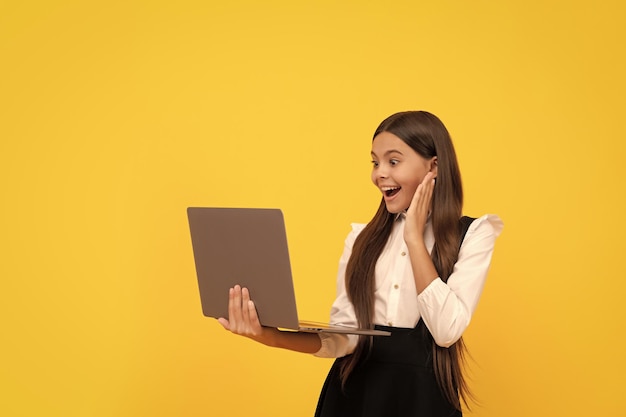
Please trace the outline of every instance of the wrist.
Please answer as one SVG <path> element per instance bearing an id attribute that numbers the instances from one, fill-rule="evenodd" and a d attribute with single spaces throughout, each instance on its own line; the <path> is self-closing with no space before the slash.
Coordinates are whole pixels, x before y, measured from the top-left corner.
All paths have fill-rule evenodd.
<path id="1" fill-rule="evenodd" d="M 270 347 L 280 347 L 280 333 L 281 333 L 278 329 L 269 327 L 265 327 L 262 331 L 262 337 L 256 340 L 263 344 Z"/>
<path id="2" fill-rule="evenodd" d="M 421 252 L 425 252 L 428 253 L 424 240 L 420 237 L 418 237 L 414 239 L 405 239 L 405 243 L 410 254 L 416 254 Z"/>

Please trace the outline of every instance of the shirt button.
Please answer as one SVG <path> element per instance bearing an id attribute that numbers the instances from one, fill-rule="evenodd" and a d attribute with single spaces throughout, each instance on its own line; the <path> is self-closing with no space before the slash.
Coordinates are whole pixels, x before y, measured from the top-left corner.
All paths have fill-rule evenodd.
<path id="1" fill-rule="evenodd" d="M 406 256 L 406 252 L 402 251 L 401 254 L 401 256 Z"/>
<path id="2" fill-rule="evenodd" d="M 398 289 L 399 287 L 398 283 L 397 285 L 396 283 L 394 286 L 394 289 Z"/>

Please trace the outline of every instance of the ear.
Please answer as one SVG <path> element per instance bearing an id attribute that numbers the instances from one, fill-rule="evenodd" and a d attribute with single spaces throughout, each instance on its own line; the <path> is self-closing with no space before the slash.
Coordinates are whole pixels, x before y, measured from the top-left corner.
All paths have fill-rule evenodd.
<path id="1" fill-rule="evenodd" d="M 437 169 L 438 161 L 437 156 L 434 156 L 430 161 L 430 172 L 433 172 L 435 179 L 437 176 Z"/>

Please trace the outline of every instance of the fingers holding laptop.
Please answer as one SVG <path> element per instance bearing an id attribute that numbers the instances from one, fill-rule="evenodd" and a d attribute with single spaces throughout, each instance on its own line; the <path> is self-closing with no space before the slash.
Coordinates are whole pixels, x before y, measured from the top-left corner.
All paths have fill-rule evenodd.
<path id="1" fill-rule="evenodd" d="M 259 320 L 254 302 L 251 300 L 249 290 L 238 285 L 229 289 L 229 296 L 228 319 L 222 317 L 218 319 L 219 323 L 227 330 L 235 334 L 244 336 L 263 344 L 273 347 L 278 347 L 295 351 L 307 353 L 313 353 L 318 351 L 321 347 L 321 342 L 319 337 L 316 333 L 283 332 L 273 327 L 266 327 L 262 326 Z"/>
<path id="2" fill-rule="evenodd" d="M 264 328 L 260 323 L 254 303 L 250 297 L 249 290 L 238 285 L 229 290 L 229 319 L 219 318 L 218 320 L 223 327 L 233 333 L 251 338 L 257 340 L 263 336 Z"/>

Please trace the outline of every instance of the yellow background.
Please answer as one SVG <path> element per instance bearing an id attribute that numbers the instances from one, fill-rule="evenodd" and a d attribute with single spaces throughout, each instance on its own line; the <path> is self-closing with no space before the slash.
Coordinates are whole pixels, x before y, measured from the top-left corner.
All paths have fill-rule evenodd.
<path id="1" fill-rule="evenodd" d="M 301 318 L 325 320 L 334 296 L 336 266 L 350 222 L 369 220 L 380 197 L 369 181 L 371 132 L 384 117 L 399 110 L 426 109 L 440 116 L 456 141 L 465 185 L 467 214 L 499 213 L 506 223 L 479 308 L 466 335 L 473 356 L 472 385 L 482 404 L 466 415 L 493 417 L 624 415 L 624 337 L 625 147 L 625 8 L 620 1 L 302 1 L 176 1 L 63 1 L 4 1 L 0 6 L 0 169 L 1 177 L 0 414 L 4 416 L 307 416 L 313 413 L 320 388 L 331 361 L 270 349 L 225 333 L 217 322 L 201 315 L 185 209 L 189 206 L 281 207 L 285 213 Z"/>

